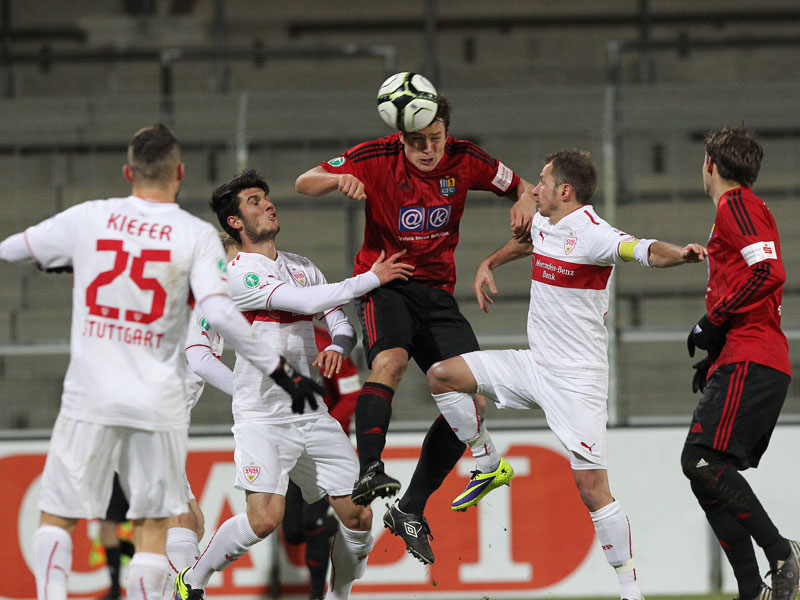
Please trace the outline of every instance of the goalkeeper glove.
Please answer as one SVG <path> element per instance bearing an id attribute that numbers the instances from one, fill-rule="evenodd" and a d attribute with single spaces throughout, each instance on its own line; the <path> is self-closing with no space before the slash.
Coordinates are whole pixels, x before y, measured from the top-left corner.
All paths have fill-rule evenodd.
<path id="1" fill-rule="evenodd" d="M 315 392 L 323 396 L 324 391 L 318 383 L 300 373 L 298 373 L 281 355 L 279 365 L 270 375 L 275 382 L 291 396 L 292 400 L 292 412 L 300 414 L 304 413 L 305 405 L 307 401 L 312 410 L 317 410 L 318 404 L 315 394 Z"/>
<path id="2" fill-rule="evenodd" d="M 690 332 L 687 341 L 688 350 L 690 357 L 694 357 L 695 353 L 695 347 L 707 350 L 710 354 L 715 355 L 719 354 L 724 345 L 726 332 L 723 326 L 714 325 L 706 313 L 694 326 Z"/>
<path id="3" fill-rule="evenodd" d="M 711 365 L 711 360 L 709 356 L 696 363 L 692 367 L 695 371 L 692 382 L 692 390 L 694 394 L 698 392 L 703 393 L 706 386 L 708 371 Z"/>

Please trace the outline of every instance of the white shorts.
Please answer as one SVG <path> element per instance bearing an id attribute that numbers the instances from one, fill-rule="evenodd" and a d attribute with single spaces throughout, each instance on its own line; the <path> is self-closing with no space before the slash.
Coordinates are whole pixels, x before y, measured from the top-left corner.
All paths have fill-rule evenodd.
<path id="1" fill-rule="evenodd" d="M 171 517 L 185 512 L 186 502 L 182 476 L 187 450 L 187 432 L 185 428 L 171 431 L 148 431 L 118 426 L 103 425 L 72 419 L 59 414 L 54 426 L 41 483 L 40 510 L 60 517 L 92 519 L 105 517 L 111 496 L 114 471 L 118 473 L 121 486 L 129 503 L 128 519 Z"/>
<path id="2" fill-rule="evenodd" d="M 478 384 L 477 392 L 491 398 L 499 408 L 530 409 L 534 403 L 543 409 L 549 427 L 569 453 L 572 469 L 607 469 L 606 446 L 607 398 L 608 381 L 607 375 L 574 377 L 560 373 L 554 373 L 534 361 L 530 350 L 494 350 L 473 352 L 461 355 L 466 362 Z"/>
<path id="3" fill-rule="evenodd" d="M 343 496 L 350 495 L 358 475 L 358 461 L 351 443 L 338 422 L 326 413 L 314 418 L 286 423 L 269 423 L 247 422 L 235 424 L 232 429 L 236 446 L 234 456 L 237 469 L 235 487 L 244 490 L 285 495 L 290 478 L 301 489 L 305 502 L 312 503 L 326 496 Z"/>
<path id="4" fill-rule="evenodd" d="M 196 499 L 191 488 L 188 478 L 184 470 L 183 478 L 184 484 L 184 490 L 185 502 L 187 503 L 191 501 Z"/>

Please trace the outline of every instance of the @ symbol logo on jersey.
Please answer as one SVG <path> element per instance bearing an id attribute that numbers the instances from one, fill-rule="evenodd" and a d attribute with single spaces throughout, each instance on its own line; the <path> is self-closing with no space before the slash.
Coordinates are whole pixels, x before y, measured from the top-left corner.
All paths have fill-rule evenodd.
<path id="1" fill-rule="evenodd" d="M 249 272 L 244 277 L 244 283 L 246 287 L 250 288 L 254 288 L 258 286 L 260 282 L 259 276 L 255 273 Z"/>
<path id="2" fill-rule="evenodd" d="M 422 230 L 425 222 L 425 211 L 423 207 L 405 207 L 400 209 L 400 220 L 399 227 L 401 231 L 418 231 Z"/>
<path id="3" fill-rule="evenodd" d="M 428 218 L 428 229 L 440 229 L 444 227 L 449 223 L 449 219 L 451 207 L 448 205 L 440 206 L 430 208 Z"/>
<path id="4" fill-rule="evenodd" d="M 339 167 L 345 164 L 346 160 L 344 156 L 341 156 L 328 160 L 327 162 L 330 166 L 337 167 Z"/>

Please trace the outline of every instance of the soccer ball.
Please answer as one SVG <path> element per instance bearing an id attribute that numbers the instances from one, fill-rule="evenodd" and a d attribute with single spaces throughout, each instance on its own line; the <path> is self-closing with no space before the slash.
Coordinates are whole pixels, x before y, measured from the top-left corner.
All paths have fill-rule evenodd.
<path id="1" fill-rule="evenodd" d="M 378 112 L 385 123 L 399 130 L 410 132 L 421 130 L 431 124 L 435 118 L 438 106 L 437 101 L 437 91 L 431 82 L 420 74 L 409 72 L 401 72 L 391 76 L 380 86 L 377 97 Z"/>

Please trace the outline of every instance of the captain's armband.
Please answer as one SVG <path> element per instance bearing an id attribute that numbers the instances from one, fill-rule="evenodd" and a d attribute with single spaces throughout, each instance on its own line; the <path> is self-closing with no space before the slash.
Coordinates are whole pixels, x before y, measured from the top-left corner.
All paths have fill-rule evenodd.
<path id="1" fill-rule="evenodd" d="M 623 261 L 628 262 L 636 261 L 644 266 L 648 267 L 652 266 L 649 259 L 649 247 L 657 240 L 651 239 L 639 239 L 633 238 L 631 240 L 620 242 L 618 248 L 618 252 Z"/>

